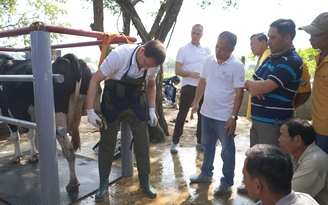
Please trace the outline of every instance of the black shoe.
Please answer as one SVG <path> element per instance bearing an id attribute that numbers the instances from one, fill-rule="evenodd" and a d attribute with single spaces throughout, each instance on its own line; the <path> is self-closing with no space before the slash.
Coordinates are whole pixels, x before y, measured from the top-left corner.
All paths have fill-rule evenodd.
<path id="1" fill-rule="evenodd" d="M 172 120 L 169 122 L 175 123 L 176 122 L 176 118 Z M 186 120 L 184 121 L 187 123 L 190 121 Z"/>
<path id="2" fill-rule="evenodd" d="M 248 192 L 245 186 L 246 185 L 241 185 L 237 187 L 237 190 L 239 193 L 248 194 Z"/>

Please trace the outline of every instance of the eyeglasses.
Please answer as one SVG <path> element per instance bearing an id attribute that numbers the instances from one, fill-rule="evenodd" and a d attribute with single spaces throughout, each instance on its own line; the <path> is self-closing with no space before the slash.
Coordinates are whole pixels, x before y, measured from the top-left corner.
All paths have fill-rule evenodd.
<path id="1" fill-rule="evenodd" d="M 152 66 L 149 66 L 146 60 L 147 59 L 145 55 L 144 56 L 144 63 L 143 61 L 144 65 L 143 67 L 148 69 L 149 68 Z"/>

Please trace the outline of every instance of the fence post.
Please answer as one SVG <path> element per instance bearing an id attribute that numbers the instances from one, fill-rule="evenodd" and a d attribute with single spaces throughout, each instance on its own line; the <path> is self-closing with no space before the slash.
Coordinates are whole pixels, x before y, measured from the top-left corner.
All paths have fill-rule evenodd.
<path id="1" fill-rule="evenodd" d="M 133 154 L 133 144 L 131 144 L 132 140 L 132 135 L 129 124 L 125 122 L 121 122 L 121 148 L 122 168 L 122 176 L 125 177 L 129 177 L 133 176 L 134 159 Z"/>
<path id="2" fill-rule="evenodd" d="M 57 156 L 55 123 L 53 85 L 52 68 L 51 61 L 50 36 L 49 32 L 41 30 L 44 25 L 35 26 L 35 30 L 30 26 L 32 64 L 33 68 L 34 84 L 35 107 L 36 121 L 37 126 L 36 129 L 36 138 L 38 139 L 40 175 L 41 187 L 41 196 L 42 204 L 52 205 L 56 205 L 60 204 L 59 180 L 58 171 L 58 161 Z"/>

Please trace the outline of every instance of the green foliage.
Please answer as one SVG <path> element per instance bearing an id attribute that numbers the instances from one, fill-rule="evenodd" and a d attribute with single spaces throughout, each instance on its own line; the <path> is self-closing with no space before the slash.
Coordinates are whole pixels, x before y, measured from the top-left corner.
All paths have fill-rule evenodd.
<path id="1" fill-rule="evenodd" d="M 94 60 L 90 57 L 85 57 L 83 60 L 87 63 L 91 63 L 97 65 L 98 65 L 98 61 L 96 60 Z"/>
<path id="2" fill-rule="evenodd" d="M 255 53 L 251 52 L 247 57 L 249 59 L 253 62 L 257 60 L 257 56 L 253 54 Z"/>
<path id="3" fill-rule="evenodd" d="M 116 0 L 104 0 L 103 2 L 104 8 L 110 9 L 108 10 L 114 15 L 116 15 L 120 13 L 120 6 L 114 1 Z M 92 3 L 92 0 L 88 0 L 86 1 L 91 1 Z"/>
<path id="4" fill-rule="evenodd" d="M 58 22 L 58 16 L 62 16 L 67 14 L 67 10 L 61 8 L 65 8 L 66 0 L 59 0 L 55 1 L 49 0 L 29 0 L 25 1 L 7 0 L 0 0 L 0 29 L 2 30 L 15 29 L 25 27 L 29 27 L 33 23 L 37 21 L 41 21 L 47 24 L 51 25 L 70 26 L 68 23 Z M 14 47 L 18 45 L 23 46 L 30 45 L 30 39 L 29 35 L 24 35 L 17 37 L 10 37 L 1 39 L 1 45 L 7 45 L 7 47 Z M 65 35 L 52 33 L 50 34 L 52 41 L 59 41 Z"/>
<path id="5" fill-rule="evenodd" d="M 251 78 L 254 72 L 254 68 L 253 70 L 246 70 L 245 73 L 245 79 L 247 79 Z"/>
<path id="6" fill-rule="evenodd" d="M 4 27 L 5 24 L 11 19 L 11 15 L 13 15 L 16 11 L 16 0 L 0 0 L 0 19 L 1 19 L 0 23 L 0 27 Z"/>
<path id="7" fill-rule="evenodd" d="M 175 59 L 174 59 L 170 57 L 171 58 L 166 58 L 165 63 L 164 61 L 163 68 L 164 72 L 167 71 L 173 70 L 174 72 L 175 64 Z"/>
<path id="8" fill-rule="evenodd" d="M 221 5 L 223 10 L 229 10 L 229 8 L 233 7 L 237 7 L 238 5 L 238 4 L 237 0 L 222 0 Z M 203 9 L 205 9 L 207 7 L 213 5 L 211 4 L 215 2 L 214 0 L 201 0 L 201 2 L 196 4 L 199 6 Z"/>
<path id="9" fill-rule="evenodd" d="M 91 63 L 92 61 L 91 57 L 85 57 L 83 60 L 88 63 Z"/>
<path id="10" fill-rule="evenodd" d="M 170 57 L 166 59 L 163 65 L 163 79 L 166 78 L 171 77 L 175 75 L 176 75 L 175 72 L 175 59 L 174 59 Z M 181 82 L 181 78 L 180 76 L 180 80 Z"/>
<path id="11" fill-rule="evenodd" d="M 298 49 L 298 51 L 297 51 L 300 56 L 305 64 L 308 66 L 309 72 L 311 76 L 313 79 L 316 66 L 315 58 L 314 58 L 318 53 L 318 51 L 317 50 L 312 48 L 313 47 L 308 47 L 310 48 L 302 49 Z"/>
<path id="12" fill-rule="evenodd" d="M 104 0 L 103 2 L 103 6 L 104 10 L 107 9 L 114 15 L 116 15 L 120 14 L 121 10 L 120 9 L 119 3 L 118 5 L 115 0 Z M 91 4 L 93 3 L 93 0 L 81 0 L 87 2 Z"/>

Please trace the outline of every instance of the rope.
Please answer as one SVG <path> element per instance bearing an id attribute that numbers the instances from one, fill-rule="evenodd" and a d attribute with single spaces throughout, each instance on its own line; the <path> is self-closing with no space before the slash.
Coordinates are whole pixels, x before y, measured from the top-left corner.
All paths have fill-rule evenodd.
<path id="1" fill-rule="evenodd" d="M 98 68 L 99 68 L 105 58 L 105 56 L 108 44 L 110 44 L 111 41 L 119 35 L 125 36 L 123 37 L 125 38 L 127 43 L 132 44 L 134 43 L 128 39 L 123 33 L 110 34 L 106 32 L 104 33 L 105 35 L 103 39 L 102 51 L 101 54 L 100 59 L 98 64 Z"/>

